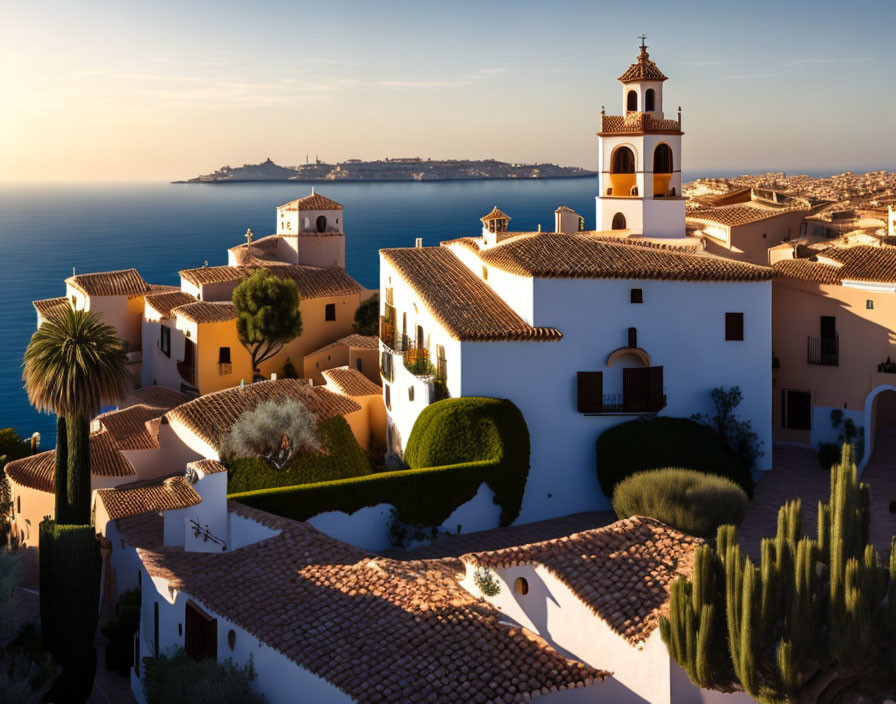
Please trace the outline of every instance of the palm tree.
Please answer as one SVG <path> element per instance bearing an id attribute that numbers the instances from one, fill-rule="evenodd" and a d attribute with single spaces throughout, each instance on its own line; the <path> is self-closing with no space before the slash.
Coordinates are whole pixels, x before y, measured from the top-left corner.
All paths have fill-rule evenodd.
<path id="1" fill-rule="evenodd" d="M 56 518 L 57 523 L 86 524 L 90 521 L 89 421 L 100 411 L 102 403 L 121 400 L 130 381 L 123 341 L 117 338 L 114 328 L 101 322 L 98 316 L 86 311 L 66 310 L 58 315 L 48 318 L 33 335 L 24 356 L 23 365 L 23 378 L 30 402 L 38 411 L 55 413 L 59 416 L 57 445 Z"/>

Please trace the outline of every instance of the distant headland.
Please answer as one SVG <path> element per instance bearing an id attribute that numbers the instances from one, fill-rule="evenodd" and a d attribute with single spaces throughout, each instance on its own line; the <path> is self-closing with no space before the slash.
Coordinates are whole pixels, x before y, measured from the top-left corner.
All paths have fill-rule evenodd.
<path id="1" fill-rule="evenodd" d="M 387 158 L 382 160 L 368 161 L 353 159 L 337 163 L 326 163 L 318 160 L 298 166 L 281 166 L 268 159 L 258 164 L 247 164 L 237 167 L 225 166 L 212 173 L 172 183 L 286 182 L 291 181 L 314 182 L 349 181 L 432 181 L 449 180 L 570 178 L 595 176 L 596 172 L 576 167 L 565 167 L 547 163 L 528 164 L 510 163 L 493 160 L 438 160 L 419 158 Z"/>

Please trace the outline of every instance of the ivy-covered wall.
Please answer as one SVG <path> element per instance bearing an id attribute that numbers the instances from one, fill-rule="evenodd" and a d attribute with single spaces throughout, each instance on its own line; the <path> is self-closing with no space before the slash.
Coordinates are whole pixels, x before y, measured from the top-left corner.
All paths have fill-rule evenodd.
<path id="1" fill-rule="evenodd" d="M 500 525 L 509 525 L 518 517 L 529 469 L 529 434 L 524 418 L 516 406 L 507 400 L 483 398 L 459 398 L 440 401 L 429 406 L 419 416 L 409 440 L 406 453 L 407 469 L 292 486 L 283 486 L 231 493 L 230 498 L 263 510 L 298 520 L 305 520 L 326 511 L 354 512 L 364 507 L 388 504 L 395 506 L 402 521 L 436 527 L 444 522 L 456 508 L 473 499 L 483 481 L 491 488 L 501 509 Z"/>

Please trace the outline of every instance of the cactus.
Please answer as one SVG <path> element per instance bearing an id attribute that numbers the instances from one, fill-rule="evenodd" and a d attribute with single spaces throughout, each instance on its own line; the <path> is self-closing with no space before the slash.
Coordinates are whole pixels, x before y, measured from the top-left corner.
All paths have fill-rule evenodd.
<path id="1" fill-rule="evenodd" d="M 702 545 L 697 551 L 691 576 L 679 578 L 672 586 L 669 616 L 660 620 L 661 635 L 672 657 L 698 686 L 724 691 L 743 691 L 764 703 L 834 701 L 858 681 L 886 681 L 889 653 L 896 652 L 896 539 L 894 535 L 886 567 L 869 540 L 870 531 L 870 487 L 858 481 L 852 447 L 843 445 L 840 462 L 831 467 L 830 499 L 818 505 L 818 538 L 803 536 L 800 501 L 787 502 L 779 511 L 776 535 L 762 540 L 758 566 L 742 553 L 734 526 L 720 526 L 714 547 Z"/>

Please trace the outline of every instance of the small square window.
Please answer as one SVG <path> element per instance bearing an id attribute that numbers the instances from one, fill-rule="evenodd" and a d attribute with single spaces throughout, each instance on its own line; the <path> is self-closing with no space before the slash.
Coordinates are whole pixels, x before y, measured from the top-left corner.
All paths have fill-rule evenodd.
<path id="1" fill-rule="evenodd" d="M 218 364 L 231 364 L 231 347 L 219 347 L 219 357 Z"/>
<path id="2" fill-rule="evenodd" d="M 730 341 L 744 341 L 744 313 L 725 313 L 725 340 Z"/>
<path id="3" fill-rule="evenodd" d="M 325 305 L 325 321 L 336 321 L 336 306 L 333 302 Z"/>
<path id="4" fill-rule="evenodd" d="M 866 303 L 866 309 L 870 309 L 868 310 L 874 309 L 874 304 L 873 300 L 867 298 Z"/>
<path id="5" fill-rule="evenodd" d="M 641 288 L 633 288 L 630 292 L 630 302 L 633 304 L 638 304 L 643 303 L 643 292 Z"/>

